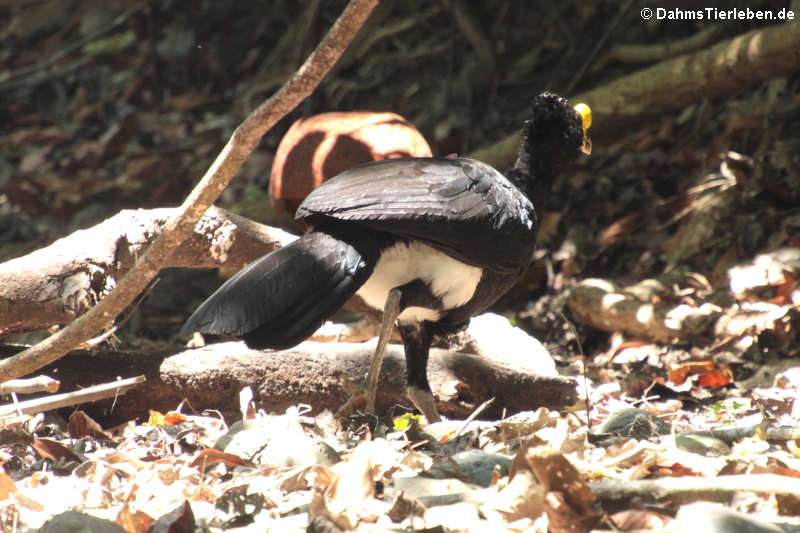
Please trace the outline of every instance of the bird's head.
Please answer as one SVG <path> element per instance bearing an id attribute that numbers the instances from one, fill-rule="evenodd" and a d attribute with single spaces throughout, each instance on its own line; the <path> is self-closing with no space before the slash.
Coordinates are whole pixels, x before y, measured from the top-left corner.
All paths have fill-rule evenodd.
<path id="1" fill-rule="evenodd" d="M 565 165 L 576 159 L 581 152 L 587 154 L 591 153 L 591 143 L 587 135 L 587 131 L 591 124 L 591 110 L 585 103 L 571 107 L 565 98 L 546 92 L 537 96 L 533 101 L 531 118 L 524 123 L 522 131 L 522 143 L 517 161 L 514 167 L 515 173 L 523 174 L 528 190 L 535 182 L 539 185 L 551 183 Z"/>

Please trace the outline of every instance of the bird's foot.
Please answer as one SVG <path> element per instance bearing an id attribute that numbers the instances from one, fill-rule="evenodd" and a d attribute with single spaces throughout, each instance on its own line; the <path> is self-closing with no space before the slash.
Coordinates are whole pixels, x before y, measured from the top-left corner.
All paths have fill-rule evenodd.
<path id="1" fill-rule="evenodd" d="M 409 386 L 407 389 L 407 395 L 412 402 L 425 417 L 429 424 L 439 422 L 442 420 L 437 410 L 432 392 L 429 390 L 425 390 L 417 387 Z"/>
<path id="2" fill-rule="evenodd" d="M 355 411 L 363 411 L 367 404 L 368 391 L 365 385 L 354 382 L 348 380 L 344 383 L 343 387 L 350 395 L 346 402 L 336 411 L 335 415 L 338 419 L 352 415 Z"/>
<path id="3" fill-rule="evenodd" d="M 335 417 L 344 417 L 352 415 L 355 411 L 362 411 L 368 406 L 369 394 L 368 385 L 347 380 L 344 385 L 344 388 L 350 395 L 348 399 L 335 413 Z M 439 422 L 444 419 L 439 415 L 432 392 L 415 387 L 407 387 L 407 395 L 414 405 L 425 417 L 428 424 Z M 367 412 L 374 413 L 367 409 Z"/>

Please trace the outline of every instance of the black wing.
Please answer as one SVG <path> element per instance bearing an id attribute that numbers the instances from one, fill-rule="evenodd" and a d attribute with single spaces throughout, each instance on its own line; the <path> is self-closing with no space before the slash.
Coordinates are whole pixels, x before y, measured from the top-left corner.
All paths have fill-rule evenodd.
<path id="1" fill-rule="evenodd" d="M 375 230 L 421 241 L 471 265 L 515 274 L 527 267 L 534 247 L 537 221 L 533 205 L 508 179 L 493 168 L 481 162 L 464 158 L 417 158 L 390 160 L 366 164 L 343 172 L 311 193 L 299 207 L 296 216 L 316 225 L 326 217 L 356 223 Z"/>

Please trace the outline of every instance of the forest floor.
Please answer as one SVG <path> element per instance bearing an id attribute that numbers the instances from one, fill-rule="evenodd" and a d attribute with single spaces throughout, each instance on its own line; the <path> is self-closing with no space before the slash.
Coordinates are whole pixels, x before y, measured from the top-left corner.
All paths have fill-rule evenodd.
<path id="1" fill-rule="evenodd" d="M 340 421 L 312 406 L 274 415 L 257 412 L 243 390 L 241 424 L 183 406 L 183 414 L 141 413 L 139 421 L 100 419 L 100 427 L 79 410 L 0 420 L 0 531 L 27 531 L 68 508 L 116 521 L 127 532 L 212 530 L 265 531 L 364 529 L 549 531 L 626 529 L 687 531 L 700 520 L 725 520 L 697 502 L 705 499 L 798 531 L 800 512 L 798 438 L 800 399 L 800 72 L 712 98 L 703 98 L 674 111 L 600 130 L 590 155 L 568 169 L 554 187 L 533 200 L 542 217 L 536 262 L 525 279 L 493 309 L 545 344 L 561 374 L 578 378 L 581 403 L 569 412 L 530 411 L 502 421 L 489 421 L 405 429 L 359 419 Z M 344 2 L 195 2 L 190 9 L 178 2 L 48 0 L 0 3 L 0 264 L 78 230 L 92 226 L 122 210 L 178 205 L 205 171 L 239 122 L 299 66 L 342 9 Z M 618 46 L 683 40 L 714 24 L 645 22 L 633 2 L 567 2 L 557 6 L 496 0 L 474 9 L 457 2 L 384 2 L 334 70 L 312 96 L 268 133 L 218 204 L 266 224 L 284 224 L 271 210 L 266 192 L 275 148 L 294 119 L 323 111 L 352 110 L 396 111 L 418 127 L 438 155 L 471 153 L 519 129 L 532 96 L 544 90 L 577 95 L 669 57 L 626 62 Z M 217 272 L 173 268 L 165 273 L 116 336 L 114 349 L 185 349 L 175 335 L 190 312 L 221 282 Z M 764 26 L 762 22 L 720 22 L 707 46 Z M 3 341 L 30 344 L 49 335 L 41 330 Z M 453 21 L 465 13 L 482 32 L 476 37 Z M 91 520 L 83 514 L 61 519 Z"/>

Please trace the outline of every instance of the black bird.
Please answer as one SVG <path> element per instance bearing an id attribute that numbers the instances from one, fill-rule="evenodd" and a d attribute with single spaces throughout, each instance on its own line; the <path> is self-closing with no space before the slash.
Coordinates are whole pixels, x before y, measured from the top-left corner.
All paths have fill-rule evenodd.
<path id="1" fill-rule="evenodd" d="M 518 160 L 505 176 L 482 162 L 465 158 L 443 157 L 389 160 L 366 164 L 345 171 L 316 189 L 302 202 L 295 216 L 312 229 L 294 242 L 255 261 L 228 280 L 194 312 L 180 333 L 198 332 L 241 336 L 251 348 L 290 348 L 308 337 L 355 294 L 383 320 L 379 341 L 367 379 L 367 408 L 372 412 L 383 353 L 395 321 L 404 344 L 409 398 L 431 423 L 440 420 L 427 378 L 427 361 L 433 336 L 450 334 L 466 327 L 471 317 L 487 309 L 521 278 L 532 260 L 538 223 L 532 202 L 532 188 L 548 187 L 563 166 L 591 148 L 585 133 L 592 119 L 587 105 L 569 106 L 566 100 L 545 92 L 533 100 L 532 118 L 524 122 Z"/>

